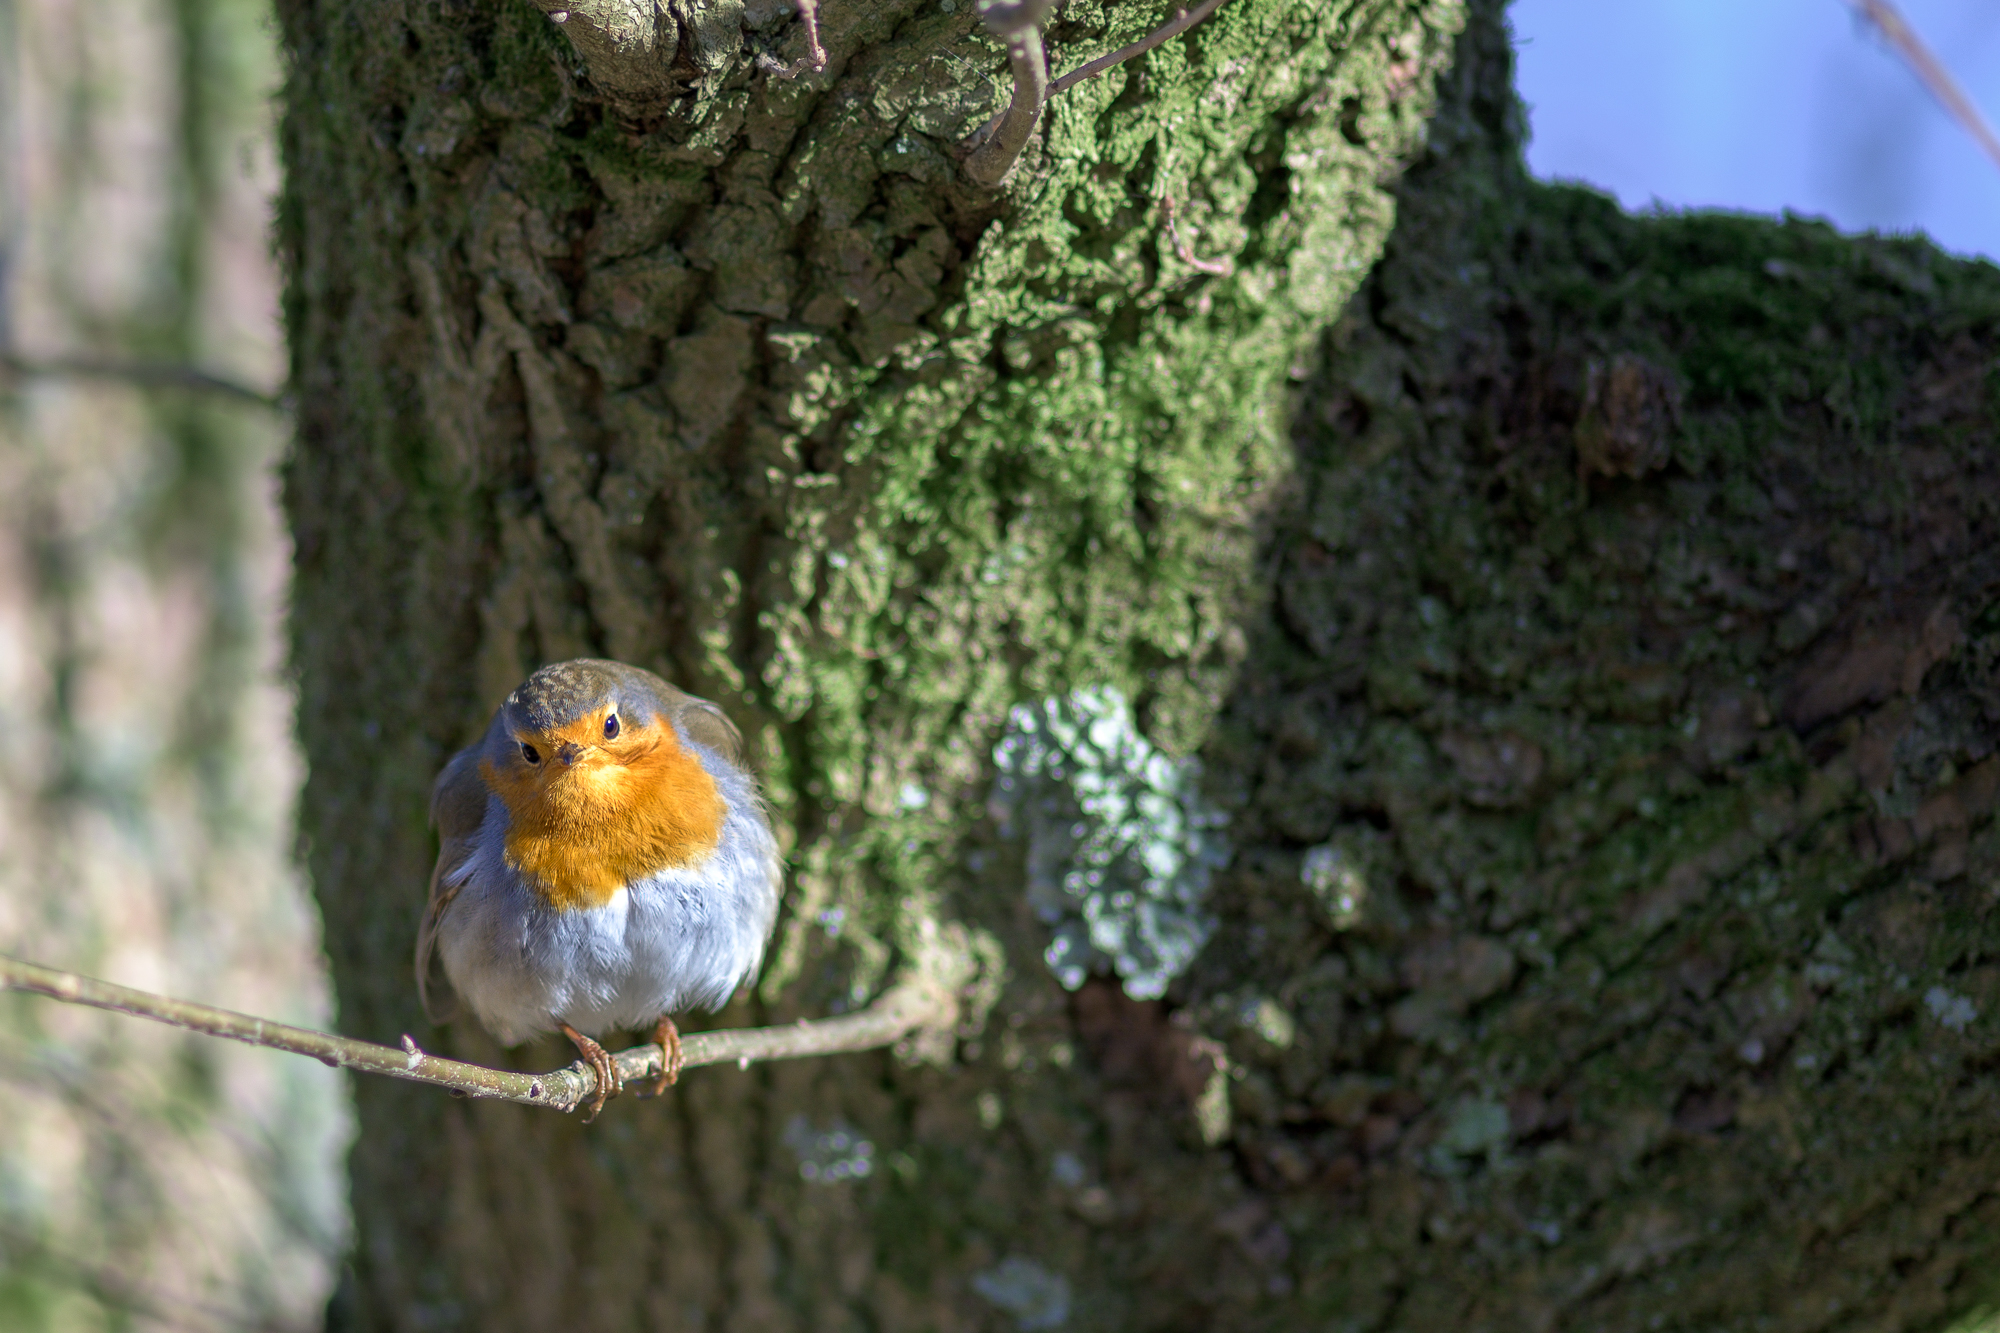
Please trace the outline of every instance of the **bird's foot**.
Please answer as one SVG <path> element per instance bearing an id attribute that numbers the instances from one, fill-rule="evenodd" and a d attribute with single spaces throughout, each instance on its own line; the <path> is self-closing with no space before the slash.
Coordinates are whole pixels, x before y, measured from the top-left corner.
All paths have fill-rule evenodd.
<path id="1" fill-rule="evenodd" d="M 587 1124 L 593 1122 L 609 1098 L 623 1092 L 623 1085 L 612 1056 L 602 1045 L 581 1033 L 567 1023 L 559 1021 L 560 1030 L 573 1042 L 585 1063 L 590 1066 L 596 1076 L 596 1089 L 581 1123 Z"/>
<path id="2" fill-rule="evenodd" d="M 662 1049 L 662 1069 L 660 1075 L 652 1082 L 648 1095 L 655 1097 L 663 1095 L 668 1087 L 676 1083 L 683 1064 L 683 1059 L 680 1035 L 671 1017 L 662 1015 L 656 1027 L 655 1039 Z"/>

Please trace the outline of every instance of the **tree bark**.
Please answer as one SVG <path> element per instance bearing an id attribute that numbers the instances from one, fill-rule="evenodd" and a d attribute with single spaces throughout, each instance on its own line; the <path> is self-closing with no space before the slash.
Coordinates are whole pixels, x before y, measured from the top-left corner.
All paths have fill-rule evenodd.
<path id="1" fill-rule="evenodd" d="M 402 7 L 323 0 L 283 10 L 292 62 L 284 219 L 301 438 L 289 475 L 309 848 L 348 1032 L 531 1067 L 556 1048 L 499 1054 L 475 1029 L 421 1030 L 406 962 L 432 846 L 421 820 L 429 777 L 534 663 L 590 652 L 641 663 L 725 704 L 751 737 L 796 869 L 768 973 L 721 1021 L 776 1021 L 865 1001 L 929 930 L 981 960 L 981 1009 L 943 1065 L 868 1055 L 691 1074 L 666 1103 L 615 1102 L 598 1125 L 365 1082 L 353 1171 L 358 1246 L 333 1322 L 362 1328 L 1374 1328 L 1931 1327 L 1990 1298 L 1996 973 L 1984 965 L 1993 876 L 1989 384 L 2000 281 L 1912 241 L 1848 240 L 1801 221 L 1623 217 L 1597 196 L 1524 180 L 1499 9 L 1444 4 L 1234 0 L 1183 38 L 1053 101 L 1001 189 L 971 183 L 954 154 L 1010 97 L 1004 54 L 965 7 L 869 0 L 819 10 L 826 72 L 770 77 L 807 48 L 789 5 L 667 5 L 598 87 L 590 46 L 525 3 Z M 1009 708 L 1116 686 L 1169 757 L 1202 753 L 1235 855 L 1208 895 L 1217 932 L 1160 1002 L 1129 975 L 1058 985 L 1026 886 L 1036 871 L 987 804 Z M 1058 71 L 1139 38 L 1169 13 L 1075 0 L 1046 33 Z M 1436 103 L 1423 162 L 1389 194 Z"/>

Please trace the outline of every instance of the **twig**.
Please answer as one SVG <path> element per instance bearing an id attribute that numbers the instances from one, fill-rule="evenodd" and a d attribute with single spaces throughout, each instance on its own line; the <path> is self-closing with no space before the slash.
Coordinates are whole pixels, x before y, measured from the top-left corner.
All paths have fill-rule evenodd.
<path id="1" fill-rule="evenodd" d="M 176 363 L 129 361 L 83 356 L 71 356 L 31 362 L 12 352 L 0 352 L 0 378 L 85 378 L 113 380 L 148 387 L 176 388 L 213 393 L 273 409 L 281 408 L 277 398 L 203 370 Z"/>
<path id="2" fill-rule="evenodd" d="M 808 44 L 808 51 L 806 55 L 788 64 L 782 63 L 767 54 L 759 54 L 756 63 L 758 67 L 779 80 L 790 80 L 809 70 L 814 73 L 824 72 L 830 60 L 820 41 L 817 20 L 817 0 L 795 0 L 797 10 L 804 25 Z"/>
<path id="3" fill-rule="evenodd" d="M 1855 9 L 1875 26 L 1911 67 L 1920 80 L 1943 107 L 1974 139 L 1996 165 L 2000 167 L 2000 137 L 1952 76 L 1889 0 L 1849 0 Z"/>
<path id="4" fill-rule="evenodd" d="M 1051 97 L 1151 50 L 1206 19 L 1227 0 L 1205 0 L 1193 10 L 1177 9 L 1174 18 L 1140 40 L 1093 60 L 1050 83 L 1037 26 L 1050 5 L 1020 0 L 1009 4 L 991 4 L 983 10 L 989 30 L 1009 41 L 1010 64 L 1014 75 L 1014 90 L 1009 107 L 970 137 L 974 150 L 966 165 L 967 174 L 989 189 L 1002 181 L 1024 145 L 1042 109 Z M 1034 18 L 1026 27 L 1017 26 L 1032 10 Z"/>
<path id="5" fill-rule="evenodd" d="M 1177 11 L 1174 18 L 1139 41 L 1091 61 L 1054 81 L 1049 90 L 1049 97 L 1054 96 L 1081 82 L 1102 74 L 1112 68 L 1147 52 L 1203 21 L 1228 0 L 1206 0 L 1193 10 L 1182 9 Z"/>
<path id="6" fill-rule="evenodd" d="M 990 32 L 1006 41 L 1014 85 L 1008 108 L 984 128 L 964 166 L 967 174 L 976 184 L 990 189 L 998 186 L 1010 171 L 1031 134 L 1048 96 L 1049 76 L 1039 25 L 1053 6 L 1053 0 L 983 0 L 982 17 Z"/>
<path id="7" fill-rule="evenodd" d="M 1184 263 L 1199 271 L 1218 276 L 1230 276 L 1234 270 L 1230 259 L 1202 260 L 1195 257 L 1187 243 L 1183 240 L 1176 225 L 1174 202 L 1170 194 L 1162 200 L 1162 211 L 1167 232 L 1176 254 Z"/>
<path id="8" fill-rule="evenodd" d="M 149 1019 L 196 1032 L 313 1057 L 327 1064 L 447 1088 L 467 1097 L 506 1100 L 570 1112 L 593 1097 L 597 1078 L 584 1063 L 541 1074 L 499 1070 L 424 1053 L 407 1034 L 400 1049 L 279 1023 L 197 1003 L 170 998 L 0 956 L 0 989 L 18 990 Z M 698 1032 L 683 1037 L 683 1067 L 733 1062 L 745 1067 L 751 1062 L 870 1049 L 890 1045 L 920 1030 L 947 1027 L 957 1019 L 955 995 L 934 978 L 919 977 L 893 988 L 861 1013 L 779 1027 Z M 614 1055 L 620 1075 L 630 1083 L 658 1076 L 663 1056 L 659 1044 L 644 1044 Z"/>

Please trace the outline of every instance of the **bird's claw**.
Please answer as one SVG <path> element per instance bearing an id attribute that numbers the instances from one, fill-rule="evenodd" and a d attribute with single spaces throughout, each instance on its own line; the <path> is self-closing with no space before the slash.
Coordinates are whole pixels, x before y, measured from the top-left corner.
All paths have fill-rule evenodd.
<path id="1" fill-rule="evenodd" d="M 683 1066 L 683 1058 L 681 1040 L 676 1026 L 671 1017 L 663 1016 L 656 1027 L 655 1039 L 662 1049 L 661 1073 L 652 1081 L 647 1095 L 653 1097 L 663 1096 L 668 1087 L 675 1083 Z"/>
<path id="2" fill-rule="evenodd" d="M 594 1121 L 608 1099 L 623 1092 L 623 1082 L 618 1074 L 615 1060 L 603 1046 L 564 1022 L 560 1024 L 561 1030 L 572 1042 L 595 1075 L 596 1085 L 595 1091 L 581 1123 L 588 1124 Z"/>

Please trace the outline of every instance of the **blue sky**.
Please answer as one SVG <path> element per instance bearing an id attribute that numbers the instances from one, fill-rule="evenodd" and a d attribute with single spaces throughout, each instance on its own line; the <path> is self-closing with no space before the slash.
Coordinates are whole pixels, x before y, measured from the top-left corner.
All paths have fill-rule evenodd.
<path id="1" fill-rule="evenodd" d="M 1511 9 L 1517 47 L 1519 88 L 1531 114 L 1530 166 L 1540 177 L 1583 180 L 1615 194 L 1627 207 L 1712 207 L 1823 216 L 1845 230 L 1924 231 L 1948 251 L 2000 260 L 2000 170 L 1938 106 L 1899 57 L 1843 0 L 1516 0 Z M 1899 8 L 1992 121 L 2000 121 L 2000 0 L 1896 0 Z"/>

